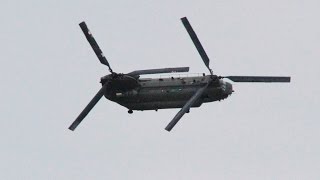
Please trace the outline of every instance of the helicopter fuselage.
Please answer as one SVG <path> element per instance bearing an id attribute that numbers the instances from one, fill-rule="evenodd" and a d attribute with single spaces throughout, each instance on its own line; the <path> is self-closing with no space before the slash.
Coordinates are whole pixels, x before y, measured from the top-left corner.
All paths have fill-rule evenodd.
<path id="1" fill-rule="evenodd" d="M 210 79 L 214 78 L 199 100 L 194 103 L 192 107 L 198 107 L 205 103 L 221 100 L 227 98 L 232 92 L 232 85 L 229 83 L 224 81 L 216 76 L 206 75 L 208 76 L 179 77 L 157 78 L 134 78 L 124 75 L 123 76 L 112 81 L 112 88 L 108 88 L 104 94 L 106 98 L 119 104 L 131 110 L 153 110 L 173 108 L 182 108 L 191 97 L 195 94 L 198 89 L 208 83 Z"/>

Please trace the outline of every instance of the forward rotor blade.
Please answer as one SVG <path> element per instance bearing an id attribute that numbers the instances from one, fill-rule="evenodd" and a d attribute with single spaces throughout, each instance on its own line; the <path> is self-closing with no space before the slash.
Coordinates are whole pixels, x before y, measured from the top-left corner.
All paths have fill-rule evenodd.
<path id="1" fill-rule="evenodd" d="M 79 25 L 86 37 L 86 38 L 90 44 L 92 48 L 97 56 L 101 63 L 109 67 L 109 70 L 112 74 L 113 72 L 110 65 L 109 64 L 103 53 L 95 40 L 93 36 L 89 30 L 85 22 L 81 22 Z"/>
<path id="2" fill-rule="evenodd" d="M 197 36 L 189 22 L 187 18 L 185 17 L 184 16 L 181 20 L 188 33 L 197 49 L 200 55 L 203 60 L 204 63 L 209 70 L 211 74 L 212 75 L 213 75 L 212 71 L 209 66 L 209 59 L 206 53 Z"/>
<path id="3" fill-rule="evenodd" d="M 79 115 L 74 122 L 70 125 L 69 129 L 73 131 L 76 129 L 76 128 L 87 115 L 96 104 L 101 98 L 104 94 L 107 86 L 107 84 L 106 82 L 94 97 L 85 108 Z"/>
<path id="4" fill-rule="evenodd" d="M 234 82 L 269 82 L 267 83 L 276 82 L 280 82 L 278 83 L 285 82 L 290 82 L 291 78 L 292 77 L 286 77 L 270 76 L 227 76 L 223 78 L 227 78 L 233 81 Z"/>
<path id="5" fill-rule="evenodd" d="M 182 108 L 176 115 L 172 120 L 166 127 L 165 129 L 168 131 L 172 131 L 171 130 L 178 122 L 185 113 L 189 111 L 189 110 L 196 101 L 200 99 L 201 96 L 210 83 L 209 81 L 206 85 L 197 90 L 197 91 L 187 102 Z"/>
<path id="6" fill-rule="evenodd" d="M 139 75 L 150 74 L 169 73 L 182 72 L 187 72 L 189 71 L 189 67 L 177 67 L 175 68 L 166 68 L 156 69 L 140 70 L 134 71 L 127 74 L 133 76 Z"/>

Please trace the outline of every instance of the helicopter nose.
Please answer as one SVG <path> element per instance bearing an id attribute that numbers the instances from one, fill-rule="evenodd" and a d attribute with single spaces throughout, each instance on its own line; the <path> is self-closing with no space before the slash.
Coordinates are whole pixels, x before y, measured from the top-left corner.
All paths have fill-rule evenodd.
<path id="1" fill-rule="evenodd" d="M 230 95 L 234 92 L 232 86 L 232 84 L 227 82 L 226 81 L 226 86 L 225 93 L 229 95 Z"/>

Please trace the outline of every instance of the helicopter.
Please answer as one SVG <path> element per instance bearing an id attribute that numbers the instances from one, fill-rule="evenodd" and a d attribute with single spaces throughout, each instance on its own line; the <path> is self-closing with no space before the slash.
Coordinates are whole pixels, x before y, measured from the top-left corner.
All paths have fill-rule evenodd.
<path id="1" fill-rule="evenodd" d="M 107 99 L 127 108 L 129 114 L 132 114 L 134 109 L 139 111 L 177 108 L 181 108 L 164 130 L 171 131 L 185 113 L 189 113 L 190 109 L 200 107 L 203 103 L 207 103 L 222 100 L 231 95 L 234 91 L 231 83 L 225 81 L 222 79 L 228 79 L 234 82 L 246 82 L 253 83 L 257 82 L 268 83 L 289 83 L 292 77 L 282 76 L 221 76 L 215 75 L 209 65 L 210 60 L 205 51 L 187 18 L 184 17 L 180 19 L 193 42 L 210 74 L 208 75 L 203 74 L 198 76 L 176 77 L 173 76 L 164 78 L 141 78 L 140 75 L 167 73 L 189 72 L 189 67 L 180 67 L 155 69 L 137 70 L 127 73 L 117 73 L 113 71 L 110 65 L 87 26 L 85 22 L 81 22 L 79 25 L 88 41 L 101 63 L 107 66 L 110 72 L 108 75 L 101 77 L 100 83 L 102 84 L 102 87 L 69 127 L 73 132 L 95 105 L 103 96 Z"/>

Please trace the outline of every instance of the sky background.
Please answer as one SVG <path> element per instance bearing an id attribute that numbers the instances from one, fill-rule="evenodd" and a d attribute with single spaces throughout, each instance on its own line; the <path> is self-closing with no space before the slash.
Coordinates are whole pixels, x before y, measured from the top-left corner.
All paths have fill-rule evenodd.
<path id="1" fill-rule="evenodd" d="M 320 100 L 319 70 L 320 24 L 320 0 L 278 0 L 258 1 L 254 0 L 160 1 L 137 1 L 121 0 L 117 1 L 95 0 L 46 1 L 34 0 L 26 1 L 2 0 L 0 8 L 0 69 L 1 75 L 0 112 L 0 179 L 143 179 L 272 179 L 320 179 L 320 127 L 319 112 Z M 127 109 L 109 101 L 102 99 L 74 133 L 67 128 L 100 88 L 99 78 L 109 73 L 107 68 L 100 64 L 78 25 L 81 21 L 85 20 L 111 65 L 114 71 L 124 73 L 139 69 L 189 66 L 192 73 L 208 72 L 179 18 L 187 16 L 211 60 L 211 67 L 217 75 L 288 75 L 292 77 L 291 84 L 267 84 L 233 83 L 235 93 L 225 101 L 205 104 L 185 115 L 176 127 L 169 133 L 163 129 L 180 109 L 127 113 Z"/>

